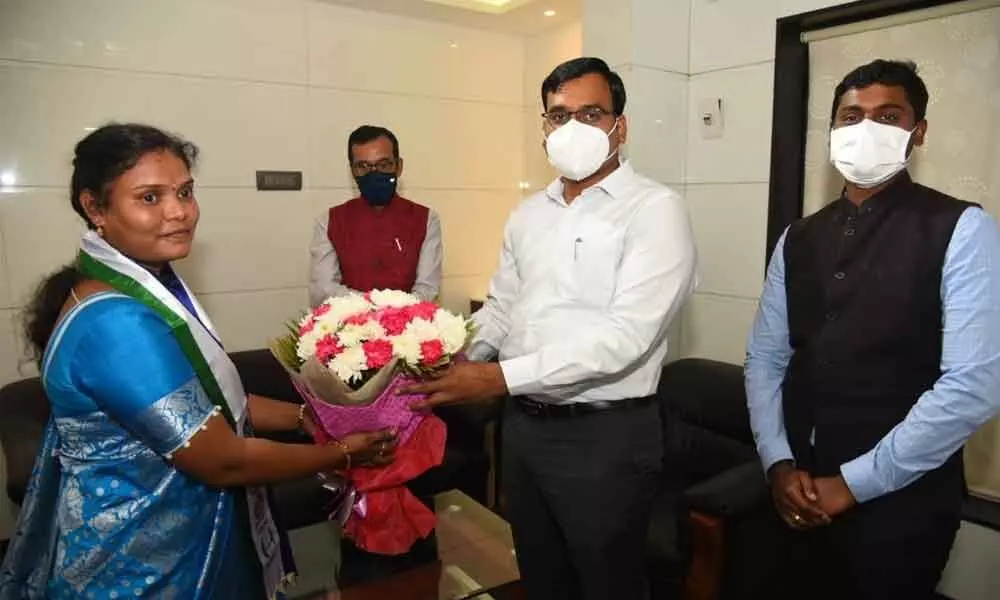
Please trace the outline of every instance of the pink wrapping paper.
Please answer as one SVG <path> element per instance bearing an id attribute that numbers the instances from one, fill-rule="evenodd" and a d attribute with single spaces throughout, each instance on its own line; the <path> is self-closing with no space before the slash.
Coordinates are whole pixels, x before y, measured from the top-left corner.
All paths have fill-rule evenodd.
<path id="1" fill-rule="evenodd" d="M 415 380 L 398 373 L 370 405 L 336 405 L 325 402 L 311 394 L 308 389 L 296 382 L 296 388 L 309 405 L 315 416 L 318 424 L 330 438 L 339 439 L 351 433 L 392 429 L 397 433 L 400 445 L 404 444 L 417 428 L 425 415 L 411 410 L 410 405 L 424 398 L 424 395 L 404 394 L 398 391 Z"/>

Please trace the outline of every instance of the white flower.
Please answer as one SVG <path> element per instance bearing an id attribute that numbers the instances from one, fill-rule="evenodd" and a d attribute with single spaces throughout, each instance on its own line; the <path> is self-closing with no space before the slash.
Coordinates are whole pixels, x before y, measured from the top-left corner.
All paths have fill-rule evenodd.
<path id="1" fill-rule="evenodd" d="M 367 368 L 367 359 L 363 349 L 360 345 L 355 347 L 346 349 L 331 360 L 328 366 L 329 370 L 335 374 L 339 379 L 347 383 L 350 383 L 360 378 L 362 374 Z"/>
<path id="2" fill-rule="evenodd" d="M 421 318 L 415 318 L 407 326 L 402 335 L 410 337 L 418 344 L 432 340 L 439 339 L 439 332 L 437 327 L 431 322 Z"/>
<path id="3" fill-rule="evenodd" d="M 346 325 L 339 331 L 338 336 L 341 345 L 348 347 L 356 346 L 360 344 L 364 341 L 384 338 L 386 334 L 384 329 L 376 320 L 372 319 L 362 324 L 350 324 Z"/>
<path id="4" fill-rule="evenodd" d="M 355 315 L 370 312 L 373 307 L 364 297 L 358 294 L 350 294 L 346 296 L 336 297 L 332 297 L 323 302 L 331 309 L 317 319 L 318 323 L 328 323 L 334 332 L 346 318 Z"/>
<path id="5" fill-rule="evenodd" d="M 314 329 L 301 336 L 298 342 L 297 349 L 297 356 L 304 361 L 315 356 L 317 347 L 318 340 L 326 334 L 319 332 L 314 326 Z"/>
<path id="6" fill-rule="evenodd" d="M 390 339 L 393 345 L 393 352 L 395 356 L 401 359 L 411 366 L 415 366 L 419 365 L 421 358 L 421 346 L 419 341 L 411 335 L 405 333 Z"/>
<path id="7" fill-rule="evenodd" d="M 462 316 L 454 314 L 444 309 L 438 309 L 435 314 L 434 319 L 434 324 L 439 332 L 439 337 L 443 344 L 445 353 L 450 355 L 456 353 L 465 346 L 468 336 L 468 332 L 466 319 Z"/>
<path id="8" fill-rule="evenodd" d="M 411 294 L 396 290 L 374 290 L 369 293 L 372 303 L 377 307 L 404 307 L 414 305 L 420 302 L 419 298 Z"/>

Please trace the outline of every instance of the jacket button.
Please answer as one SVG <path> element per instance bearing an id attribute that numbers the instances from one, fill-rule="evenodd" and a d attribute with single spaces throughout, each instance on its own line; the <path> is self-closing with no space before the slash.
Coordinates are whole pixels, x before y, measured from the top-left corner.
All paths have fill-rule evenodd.
<path id="1" fill-rule="evenodd" d="M 832 311 L 827 313 L 825 318 L 828 322 L 832 322 L 836 320 L 838 318 L 838 314 Z"/>
<path id="2" fill-rule="evenodd" d="M 834 278 L 838 280 L 842 280 L 846 278 L 846 273 L 842 271 L 834 273 Z"/>

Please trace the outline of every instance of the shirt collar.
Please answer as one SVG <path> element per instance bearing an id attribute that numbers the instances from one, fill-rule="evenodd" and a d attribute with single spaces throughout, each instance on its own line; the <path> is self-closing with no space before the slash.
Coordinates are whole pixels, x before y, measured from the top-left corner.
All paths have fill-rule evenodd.
<path id="1" fill-rule="evenodd" d="M 597 187 L 614 199 L 619 199 L 625 196 L 631 186 L 635 176 L 634 170 L 628 161 L 623 160 L 619 167 L 600 181 L 583 191 Z M 564 202 L 564 184 L 561 178 L 557 178 L 547 186 L 545 192 L 550 199 L 560 202 Z"/>

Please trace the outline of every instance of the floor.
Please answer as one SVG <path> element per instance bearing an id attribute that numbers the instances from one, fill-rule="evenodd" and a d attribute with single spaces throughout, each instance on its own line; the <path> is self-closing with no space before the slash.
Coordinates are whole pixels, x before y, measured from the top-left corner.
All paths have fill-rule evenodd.
<path id="1" fill-rule="evenodd" d="M 473 595 L 477 589 L 503 585 L 516 578 L 517 571 L 510 528 L 500 517 L 457 491 L 438 496 L 436 510 L 438 515 L 437 544 L 439 561 L 419 568 L 386 582 L 361 586 L 365 589 L 350 588 L 342 594 L 337 594 L 335 574 L 341 562 L 340 527 L 331 523 L 324 523 L 292 531 L 289 535 L 299 574 L 296 584 L 289 592 L 290 600 L 314 600 L 325 599 L 360 600 L 387 598 L 408 600 L 437 598 L 491 600 L 503 600 L 519 598 L 514 586 L 508 586 L 488 595 Z"/>
<path id="2" fill-rule="evenodd" d="M 340 564 L 340 526 L 331 522 L 319 524 L 289 532 L 289 536 L 298 571 L 298 575 L 295 586 L 288 591 L 291 600 L 313 598 L 326 592 L 336 592 L 335 574 Z"/>

